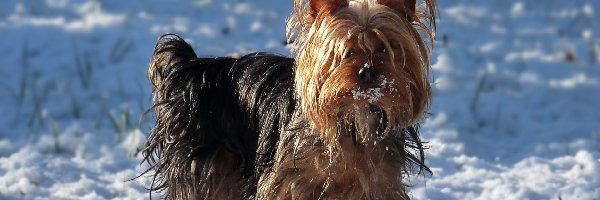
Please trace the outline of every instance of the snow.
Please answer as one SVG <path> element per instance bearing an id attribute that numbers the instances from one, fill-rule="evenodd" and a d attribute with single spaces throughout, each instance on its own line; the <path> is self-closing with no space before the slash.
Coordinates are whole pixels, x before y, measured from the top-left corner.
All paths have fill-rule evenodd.
<path id="1" fill-rule="evenodd" d="M 0 27 L 3 37 L 0 47 L 0 143 L 0 199 L 147 199 L 150 179 L 145 177 L 129 181 L 146 169 L 137 151 L 143 144 L 152 120 L 150 115 L 143 115 L 150 103 L 150 89 L 145 72 L 155 41 L 159 35 L 168 32 L 180 34 L 193 45 L 200 55 L 213 56 L 240 54 L 256 51 L 270 51 L 289 56 L 289 48 L 285 46 L 284 20 L 291 11 L 291 2 L 274 0 L 249 1 L 229 0 L 142 0 L 120 1 L 96 0 L 46 0 L 34 1 L 0 0 Z M 600 28 L 595 21 L 600 2 L 581 0 L 566 1 L 550 0 L 544 2 L 516 0 L 438 0 L 439 16 L 437 38 L 432 58 L 433 100 L 429 114 L 422 124 L 421 135 L 428 142 L 427 163 L 433 171 L 432 175 L 412 176 L 407 180 L 411 196 L 415 199 L 600 199 Z M 374 91 L 361 98 L 377 97 Z"/>

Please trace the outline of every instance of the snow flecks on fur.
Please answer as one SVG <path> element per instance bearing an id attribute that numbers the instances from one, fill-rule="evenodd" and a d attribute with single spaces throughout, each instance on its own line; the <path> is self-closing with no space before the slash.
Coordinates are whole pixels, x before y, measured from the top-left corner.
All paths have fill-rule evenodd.
<path id="1" fill-rule="evenodd" d="M 393 92 L 397 92 L 397 88 L 393 87 L 394 80 L 389 80 L 384 76 L 382 75 L 378 77 L 377 82 L 379 82 L 378 87 L 364 89 L 360 88 L 355 89 L 351 91 L 353 99 L 356 100 L 365 100 L 370 104 L 372 104 L 376 102 L 380 99 L 386 94 L 383 93 Z M 366 67 L 369 64 L 365 64 Z"/>

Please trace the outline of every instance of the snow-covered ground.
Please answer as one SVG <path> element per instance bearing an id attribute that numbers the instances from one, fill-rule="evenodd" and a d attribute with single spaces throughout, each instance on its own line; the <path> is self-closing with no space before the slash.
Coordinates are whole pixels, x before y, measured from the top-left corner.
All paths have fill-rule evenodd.
<path id="1" fill-rule="evenodd" d="M 289 51 L 284 45 L 284 21 L 291 9 L 290 0 L 59 0 L 1 0 L 0 5 L 0 184 L 0 199 L 148 199 L 145 187 L 151 181 L 144 178 L 128 181 L 144 169 L 135 153 L 144 141 L 151 120 L 142 117 L 150 102 L 150 90 L 145 71 L 156 38 L 163 33 L 171 32 L 180 34 L 193 44 L 200 55 L 213 56 L 271 50 L 287 56 Z M 600 1 L 566 0 L 438 0 L 440 17 L 432 71 L 434 95 L 429 117 L 423 122 L 422 135 L 429 142 L 428 163 L 434 172 L 432 176 L 415 176 L 410 179 L 411 195 L 416 199 L 600 199 L 600 25 L 595 21 L 600 15 Z"/>

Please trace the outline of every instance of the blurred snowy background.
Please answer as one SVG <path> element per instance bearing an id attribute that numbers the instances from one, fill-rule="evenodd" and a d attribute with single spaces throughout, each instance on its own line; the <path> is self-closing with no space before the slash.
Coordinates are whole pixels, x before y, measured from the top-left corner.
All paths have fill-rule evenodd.
<path id="1" fill-rule="evenodd" d="M 143 143 L 153 120 L 142 117 L 150 102 L 150 90 L 145 72 L 156 38 L 166 32 L 181 34 L 202 56 L 218 56 L 270 50 L 288 56 L 290 51 L 284 44 L 284 22 L 291 9 L 291 0 L 1 0 L 0 5 L 0 161 L 0 199 L 148 199 L 148 194 L 144 188 L 150 181 L 144 178 L 128 181 L 145 169 L 135 152 Z M 596 21 L 600 16 L 600 1 L 586 0 L 438 0 L 440 14 L 436 45 L 432 60 L 433 103 L 430 116 L 423 121 L 422 136 L 429 142 L 428 163 L 434 172 L 432 176 L 414 176 L 409 181 L 411 195 L 416 199 L 575 199 L 600 200 L 600 24 Z"/>

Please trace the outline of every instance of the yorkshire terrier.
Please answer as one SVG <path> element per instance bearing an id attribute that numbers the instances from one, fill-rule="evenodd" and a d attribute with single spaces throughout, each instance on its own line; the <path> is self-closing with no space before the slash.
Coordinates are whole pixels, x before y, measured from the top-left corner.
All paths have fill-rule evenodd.
<path id="1" fill-rule="evenodd" d="M 429 55 L 432 48 L 435 29 L 435 0 L 425 0 L 419 4 L 414 0 L 294 0 L 294 9 L 287 23 L 287 35 L 295 59 L 267 53 L 254 53 L 239 57 L 198 58 L 190 45 L 176 35 L 163 35 L 157 43 L 148 70 L 148 76 L 153 87 L 153 109 L 155 125 L 142 152 L 145 160 L 151 167 L 144 173 L 153 173 L 154 180 L 149 189 L 160 191 L 168 199 L 409 199 L 404 181 L 407 174 L 431 170 L 425 165 L 424 146 L 418 134 L 418 125 L 428 108 L 431 96 L 429 81 Z"/>

